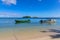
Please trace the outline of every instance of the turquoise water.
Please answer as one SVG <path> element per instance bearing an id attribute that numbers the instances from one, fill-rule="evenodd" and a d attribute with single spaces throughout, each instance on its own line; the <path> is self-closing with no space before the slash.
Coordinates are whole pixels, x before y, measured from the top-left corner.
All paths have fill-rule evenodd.
<path id="1" fill-rule="evenodd" d="M 56 21 L 56 23 L 52 24 L 41 24 L 38 22 L 42 19 L 30 19 L 31 21 L 31 23 L 25 23 L 19 24 L 15 24 L 15 20 L 25 20 L 27 19 L 15 18 L 0 18 L 0 33 L 1 31 L 5 31 L 14 30 L 12 29 L 17 30 L 19 31 L 20 29 L 24 30 L 25 29 L 30 30 L 35 29 L 40 30 L 42 28 L 47 28 L 45 29 L 50 28 L 56 28 L 57 29 L 58 28 L 59 30 L 60 26 L 60 19 L 55 19 Z"/>

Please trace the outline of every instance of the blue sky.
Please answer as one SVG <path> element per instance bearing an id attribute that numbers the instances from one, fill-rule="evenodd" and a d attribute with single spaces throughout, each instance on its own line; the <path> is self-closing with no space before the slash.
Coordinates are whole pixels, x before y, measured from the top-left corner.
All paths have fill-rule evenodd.
<path id="1" fill-rule="evenodd" d="M 32 16 L 45 17 L 60 17 L 60 0 L 0 0 L 0 17 L 17 17 L 28 16 Z"/>

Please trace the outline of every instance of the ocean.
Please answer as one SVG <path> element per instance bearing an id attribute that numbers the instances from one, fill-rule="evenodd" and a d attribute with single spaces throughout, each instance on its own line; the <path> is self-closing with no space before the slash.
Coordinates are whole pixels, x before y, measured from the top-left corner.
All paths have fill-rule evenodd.
<path id="1" fill-rule="evenodd" d="M 3 32 L 13 31 L 13 30 L 17 32 L 18 31 L 40 31 L 42 29 L 51 29 L 55 28 L 56 29 L 60 29 L 60 19 L 56 18 L 58 19 L 54 19 L 56 20 L 56 23 L 52 24 L 40 24 L 40 22 L 38 22 L 42 19 L 38 18 L 40 19 L 35 19 L 31 18 L 30 21 L 31 19 L 31 23 L 25 23 L 15 24 L 15 20 L 26 20 L 28 19 L 18 18 L 0 18 L 0 33 Z"/>

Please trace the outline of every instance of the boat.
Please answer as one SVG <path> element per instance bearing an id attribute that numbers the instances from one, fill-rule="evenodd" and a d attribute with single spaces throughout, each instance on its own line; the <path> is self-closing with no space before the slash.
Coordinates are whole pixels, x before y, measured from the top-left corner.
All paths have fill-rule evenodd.
<path id="1" fill-rule="evenodd" d="M 46 20 L 40 20 L 40 23 L 55 23 L 57 21 L 54 19 L 50 19 Z"/>
<path id="2" fill-rule="evenodd" d="M 45 22 L 50 23 L 55 23 L 57 21 L 53 19 L 50 19 Z"/>
<path id="3" fill-rule="evenodd" d="M 15 20 L 16 25 L 18 23 L 30 23 L 32 21 L 28 20 Z"/>

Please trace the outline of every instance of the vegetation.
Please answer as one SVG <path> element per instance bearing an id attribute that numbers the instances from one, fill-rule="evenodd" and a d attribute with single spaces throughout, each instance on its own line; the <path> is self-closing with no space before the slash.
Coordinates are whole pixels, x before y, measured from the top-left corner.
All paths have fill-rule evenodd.
<path id="1" fill-rule="evenodd" d="M 19 23 L 30 23 L 32 21 L 28 20 L 15 20 L 16 24 Z"/>
<path id="2" fill-rule="evenodd" d="M 31 18 L 31 16 L 24 16 L 21 18 Z"/>
<path id="3" fill-rule="evenodd" d="M 34 17 L 28 16 L 24 16 L 21 18 L 37 18 L 39 17 Z"/>

